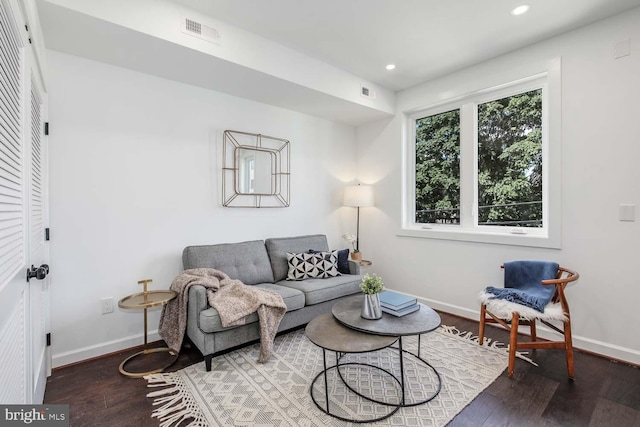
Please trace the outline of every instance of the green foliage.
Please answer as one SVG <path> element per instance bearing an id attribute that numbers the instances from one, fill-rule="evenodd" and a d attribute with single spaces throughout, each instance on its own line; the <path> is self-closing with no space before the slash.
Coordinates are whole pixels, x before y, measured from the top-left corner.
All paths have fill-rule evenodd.
<path id="1" fill-rule="evenodd" d="M 360 288 L 364 294 L 376 294 L 384 290 L 384 284 L 381 278 L 375 274 L 370 275 L 366 274 L 363 279 L 360 285 Z"/>
<path id="2" fill-rule="evenodd" d="M 541 89 L 478 105 L 478 189 L 479 217 L 479 224 L 536 227 L 542 226 L 542 96 Z"/>
<path id="3" fill-rule="evenodd" d="M 478 105 L 478 224 L 542 227 L 542 94 L 540 89 Z M 455 110 L 416 120 L 416 223 L 459 223 L 460 189 L 460 110 Z"/>
<path id="4" fill-rule="evenodd" d="M 422 223 L 446 222 L 453 223 L 459 223 L 460 187 L 460 115 L 459 110 L 455 110 L 416 120 L 416 221 Z"/>

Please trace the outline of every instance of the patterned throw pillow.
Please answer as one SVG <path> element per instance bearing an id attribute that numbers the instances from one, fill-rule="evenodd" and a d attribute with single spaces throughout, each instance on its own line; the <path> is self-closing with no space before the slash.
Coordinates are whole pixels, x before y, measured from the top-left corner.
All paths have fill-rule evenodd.
<path id="1" fill-rule="evenodd" d="M 342 274 L 350 274 L 349 263 L 348 256 L 349 258 L 349 248 L 341 250 L 331 251 L 337 254 L 337 267 L 338 271 Z M 318 251 L 313 249 L 309 249 L 308 253 L 318 253 L 323 251 Z"/>
<path id="2" fill-rule="evenodd" d="M 288 273 L 286 280 L 298 281 L 299 280 L 304 280 L 308 278 L 327 278 L 341 275 L 337 268 L 337 254 L 335 250 L 331 252 L 307 253 L 286 253 L 288 264 Z"/>

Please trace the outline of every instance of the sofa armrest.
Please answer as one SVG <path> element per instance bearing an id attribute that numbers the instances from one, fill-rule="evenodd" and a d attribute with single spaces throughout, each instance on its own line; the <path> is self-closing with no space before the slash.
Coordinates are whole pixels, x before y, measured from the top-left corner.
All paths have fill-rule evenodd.
<path id="1" fill-rule="evenodd" d="M 189 301 L 188 303 L 189 307 L 189 311 L 193 313 L 198 313 L 208 308 L 208 304 L 207 295 L 205 287 L 198 285 L 193 285 L 189 290 Z"/>
<path id="2" fill-rule="evenodd" d="M 349 270 L 351 275 L 359 275 L 360 273 L 360 267 L 359 262 L 351 260 L 348 260 L 349 264 Z"/>

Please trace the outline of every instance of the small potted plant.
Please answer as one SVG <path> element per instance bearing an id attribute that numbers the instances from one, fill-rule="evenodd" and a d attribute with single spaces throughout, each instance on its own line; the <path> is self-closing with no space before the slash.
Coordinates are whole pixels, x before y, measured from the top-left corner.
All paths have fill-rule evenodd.
<path id="1" fill-rule="evenodd" d="M 361 261 L 362 259 L 362 255 L 357 246 L 356 245 L 357 240 L 357 236 L 356 236 L 352 234 L 345 234 L 342 236 L 345 240 L 349 241 L 352 247 L 351 255 L 351 259 L 355 261 Z"/>
<path id="2" fill-rule="evenodd" d="M 375 274 L 366 274 L 363 279 L 360 285 L 360 288 L 365 295 L 361 312 L 361 317 L 365 319 L 372 320 L 380 319 L 382 316 L 382 312 L 379 299 L 378 294 L 384 290 L 384 284 L 381 278 Z"/>

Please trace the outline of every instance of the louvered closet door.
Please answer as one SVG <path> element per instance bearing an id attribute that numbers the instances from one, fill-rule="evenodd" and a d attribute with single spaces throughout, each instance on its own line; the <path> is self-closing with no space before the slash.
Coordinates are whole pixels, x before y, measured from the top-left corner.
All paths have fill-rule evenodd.
<path id="1" fill-rule="evenodd" d="M 47 195 L 46 144 L 44 144 L 44 107 L 43 98 L 36 79 L 32 79 L 30 94 L 30 160 L 29 183 L 30 249 L 30 264 L 37 266 L 48 263 L 48 253 L 45 243 L 45 222 Z M 50 355 L 47 351 L 46 342 L 46 335 L 49 330 L 49 276 L 42 280 L 31 279 L 29 286 L 30 302 L 31 368 L 31 381 L 32 401 L 39 404 L 43 401 Z"/>
<path id="2" fill-rule="evenodd" d="M 0 403 L 27 403 L 32 399 L 31 384 L 29 317 L 29 289 L 26 277 L 29 244 L 27 188 L 25 176 L 28 164 L 25 160 L 25 134 L 29 131 L 25 126 L 27 114 L 25 109 L 28 104 L 25 99 L 25 52 L 15 16 L 17 4 L 12 1 L 0 0 L 0 385 Z"/>

